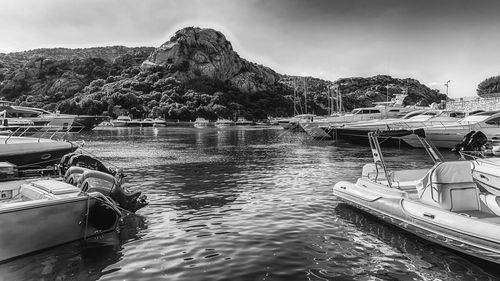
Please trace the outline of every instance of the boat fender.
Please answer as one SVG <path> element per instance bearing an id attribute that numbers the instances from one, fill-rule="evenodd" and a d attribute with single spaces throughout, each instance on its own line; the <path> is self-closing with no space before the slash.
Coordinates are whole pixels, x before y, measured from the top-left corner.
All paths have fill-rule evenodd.
<path id="1" fill-rule="evenodd" d="M 105 203 L 98 200 L 89 210 L 88 215 L 88 224 L 98 230 L 103 231 L 108 230 L 114 227 L 117 223 L 119 219 L 119 215 L 117 213 L 112 207 Z"/>

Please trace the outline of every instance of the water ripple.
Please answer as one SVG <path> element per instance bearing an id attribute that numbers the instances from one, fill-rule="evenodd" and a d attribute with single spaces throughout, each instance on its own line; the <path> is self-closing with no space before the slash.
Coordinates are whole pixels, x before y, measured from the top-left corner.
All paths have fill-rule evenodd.
<path id="1" fill-rule="evenodd" d="M 422 240 L 341 203 L 332 193 L 332 186 L 339 180 L 354 180 L 361 175 L 361 167 L 372 159 L 369 149 L 328 141 L 314 141 L 301 134 L 294 134 L 275 129 L 251 129 L 233 128 L 221 130 L 214 128 L 203 130 L 191 128 L 137 128 L 133 129 L 103 129 L 84 136 L 86 143 L 85 149 L 124 169 L 127 174 L 127 187 L 132 190 L 142 190 L 149 198 L 150 204 L 139 211 L 140 217 L 127 217 L 121 225 L 120 232 L 110 234 L 101 240 L 76 242 L 8 262 L 0 265 L 0 280 L 470 280 L 498 280 L 499 272 L 473 260 Z M 396 165 L 410 168 L 423 166 L 425 157 L 419 150 L 404 151 L 406 157 L 400 158 L 402 151 L 390 148 L 384 158 Z"/>

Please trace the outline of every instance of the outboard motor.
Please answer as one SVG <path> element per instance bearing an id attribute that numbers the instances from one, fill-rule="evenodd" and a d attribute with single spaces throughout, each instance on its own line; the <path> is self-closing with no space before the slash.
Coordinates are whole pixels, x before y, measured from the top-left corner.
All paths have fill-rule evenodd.
<path id="1" fill-rule="evenodd" d="M 458 153 L 461 151 L 471 151 L 476 152 L 481 151 L 483 150 L 483 146 L 487 144 L 488 140 L 486 135 L 480 131 L 471 131 L 465 136 L 463 141 L 452 149 L 452 151 Z"/>
<path id="2" fill-rule="evenodd" d="M 61 158 L 59 165 L 59 173 L 63 176 L 70 167 L 75 166 L 81 167 L 85 168 L 99 171 L 113 175 L 116 175 L 117 171 L 111 168 L 106 167 L 101 161 L 89 155 L 78 153 L 68 153 Z"/>
<path id="3" fill-rule="evenodd" d="M 131 212 L 135 212 L 148 204 L 146 195 L 141 195 L 141 191 L 132 192 L 125 190 L 122 186 L 120 178 L 100 171 L 92 170 L 86 170 L 80 178 L 82 191 L 87 192 L 98 192 L 112 199 L 122 208 Z M 103 184 L 102 180 L 108 183 L 107 184 Z"/>
<path id="4" fill-rule="evenodd" d="M 113 175 L 115 175 L 116 171 L 112 169 L 107 167 L 99 160 L 91 156 L 84 154 L 76 154 L 72 156 L 71 156 L 68 162 L 68 166 L 78 166 L 83 167 L 94 170 L 99 171 Z"/>
<path id="5" fill-rule="evenodd" d="M 464 136 L 464 137 L 461 143 L 457 144 L 451 151 L 457 153 L 455 154 L 459 154 L 459 152 L 463 150 L 463 149 L 469 142 L 472 136 L 475 132 L 476 131 L 472 131 L 468 133 Z"/>
<path id="6" fill-rule="evenodd" d="M 114 169 L 106 167 L 101 161 L 89 155 L 77 153 L 70 153 L 63 156 L 59 165 L 59 173 L 64 177 L 65 181 L 74 185 L 78 186 L 85 192 L 99 192 L 115 201 L 120 207 L 130 212 L 134 212 L 147 205 L 147 197 L 141 194 L 141 191 L 130 192 L 122 187 L 122 182 L 124 175 L 121 169 Z M 103 185 L 103 181 L 109 183 Z"/>

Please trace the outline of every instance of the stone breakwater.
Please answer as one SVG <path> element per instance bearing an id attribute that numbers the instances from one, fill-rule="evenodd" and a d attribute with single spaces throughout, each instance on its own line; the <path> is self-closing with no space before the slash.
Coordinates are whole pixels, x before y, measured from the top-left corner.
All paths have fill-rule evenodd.
<path id="1" fill-rule="evenodd" d="M 454 101 L 449 101 L 446 105 L 446 109 L 450 110 L 454 110 L 473 111 L 478 110 L 493 111 L 500 110 L 500 97 L 484 98 L 478 97 L 474 99 L 467 99 L 461 98 Z"/>

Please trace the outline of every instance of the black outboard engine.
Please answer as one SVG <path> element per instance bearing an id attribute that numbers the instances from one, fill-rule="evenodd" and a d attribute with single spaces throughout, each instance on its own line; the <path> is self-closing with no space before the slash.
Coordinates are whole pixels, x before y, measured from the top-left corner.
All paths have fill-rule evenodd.
<path id="1" fill-rule="evenodd" d="M 121 169 L 114 169 L 106 167 L 101 161 L 89 155 L 78 153 L 70 153 L 63 156 L 59 165 L 59 171 L 62 176 L 67 176 L 67 172 L 73 175 L 80 175 L 78 181 L 75 180 L 73 184 L 80 186 L 84 192 L 98 192 L 112 199 L 122 208 L 131 212 L 135 212 L 148 204 L 146 195 L 142 195 L 140 191 L 131 192 L 122 187 L 122 180 L 124 176 Z M 92 184 L 92 179 L 100 179 L 108 182 L 112 185 Z M 72 167 L 80 167 L 85 169 L 69 169 Z M 69 176 L 70 180 L 73 176 Z"/>
<path id="2" fill-rule="evenodd" d="M 476 131 L 472 131 L 468 133 L 464 136 L 464 137 L 461 143 L 455 145 L 455 147 L 450 151 L 457 153 L 455 154 L 459 154 L 459 152 L 463 150 L 463 148 L 470 140 L 472 136 L 475 132 Z"/>
<path id="3" fill-rule="evenodd" d="M 138 210 L 148 205 L 147 196 L 141 194 L 141 191 L 129 192 L 125 191 L 121 186 L 117 186 L 111 190 L 109 197 L 111 197 L 114 201 L 118 203 L 120 207 L 134 213 Z"/>
<path id="4" fill-rule="evenodd" d="M 69 167 L 77 166 L 110 174 L 114 176 L 118 172 L 111 168 L 106 167 L 101 161 L 89 155 L 78 153 L 68 153 L 62 157 L 59 166 L 59 171 L 61 175 L 64 175 Z"/>
<path id="5" fill-rule="evenodd" d="M 480 131 L 472 131 L 465 135 L 465 136 L 462 142 L 462 143 L 456 145 L 452 150 L 454 152 L 458 154 L 460 151 L 464 151 L 475 152 L 482 151 L 483 147 L 483 146 L 487 144 L 488 140 L 486 135 Z"/>

